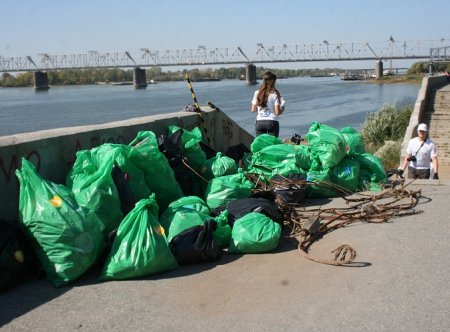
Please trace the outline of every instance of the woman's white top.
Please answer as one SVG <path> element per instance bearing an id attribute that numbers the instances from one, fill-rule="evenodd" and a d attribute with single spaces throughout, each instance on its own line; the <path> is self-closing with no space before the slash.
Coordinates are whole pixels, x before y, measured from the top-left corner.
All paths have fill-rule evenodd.
<path id="1" fill-rule="evenodd" d="M 267 120 L 278 121 L 278 115 L 276 115 L 275 110 L 275 105 L 280 105 L 280 101 L 276 93 L 275 92 L 271 92 L 268 98 L 266 107 L 257 106 L 257 116 L 256 120 Z M 254 96 L 252 101 L 252 105 L 257 105 L 257 98 L 259 90 L 255 91 Z"/>

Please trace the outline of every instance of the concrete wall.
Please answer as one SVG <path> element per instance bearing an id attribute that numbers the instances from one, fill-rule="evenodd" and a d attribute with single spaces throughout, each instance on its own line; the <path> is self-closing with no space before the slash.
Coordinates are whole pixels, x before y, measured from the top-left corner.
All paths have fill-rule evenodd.
<path id="1" fill-rule="evenodd" d="M 426 109 L 427 98 L 429 94 L 429 92 L 445 84 L 446 80 L 445 76 L 441 75 L 442 76 L 434 76 L 424 77 L 414 107 L 414 109 L 411 115 L 409 124 L 405 133 L 401 148 L 401 153 L 399 166 L 403 161 L 405 156 L 408 143 L 410 139 L 417 136 L 417 130 L 418 124 L 422 121 L 424 113 Z"/>
<path id="2" fill-rule="evenodd" d="M 42 177 L 53 182 L 64 184 L 66 175 L 73 164 L 78 150 L 86 150 L 105 143 L 129 144 L 135 137 L 138 131 L 149 130 L 153 131 L 157 137 L 166 132 L 167 126 L 174 125 L 191 130 L 196 127 L 203 128 L 200 116 L 196 113 L 184 112 L 178 112 L 169 114 L 137 118 L 100 125 L 64 128 L 16 135 L 0 137 L 0 219 L 11 220 L 18 220 L 18 212 L 19 184 L 14 170 L 21 167 L 21 158 L 24 157 L 33 162 Z M 203 107 L 203 118 L 214 149 L 223 152 L 229 147 L 241 143 L 249 146 L 253 139 L 253 136 L 240 127 L 224 113 L 218 110 L 213 110 L 208 107 Z"/>

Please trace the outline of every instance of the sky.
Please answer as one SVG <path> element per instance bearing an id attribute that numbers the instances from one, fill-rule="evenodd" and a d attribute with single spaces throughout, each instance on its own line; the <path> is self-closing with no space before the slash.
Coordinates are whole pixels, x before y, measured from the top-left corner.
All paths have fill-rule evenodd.
<path id="1" fill-rule="evenodd" d="M 94 50 L 100 52 L 127 51 L 139 58 L 142 48 L 157 50 L 195 48 L 200 45 L 219 48 L 240 46 L 244 51 L 253 52 L 258 42 L 267 45 L 318 43 L 323 41 L 336 42 L 387 41 L 391 35 L 398 40 L 439 40 L 443 38 L 449 41 L 443 46 L 450 46 L 450 21 L 447 14 L 448 0 L 341 0 L 337 1 L 289 0 L 268 1 L 264 0 L 228 0 L 224 1 L 208 0 L 185 1 L 180 0 L 0 0 L 0 56 L 8 57 L 29 56 L 37 58 L 39 53 L 58 54 L 79 54 Z"/>

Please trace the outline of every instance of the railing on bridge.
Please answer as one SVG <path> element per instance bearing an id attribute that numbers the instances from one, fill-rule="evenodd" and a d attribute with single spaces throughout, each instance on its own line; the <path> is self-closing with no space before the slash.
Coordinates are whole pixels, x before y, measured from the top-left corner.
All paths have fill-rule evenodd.
<path id="1" fill-rule="evenodd" d="M 218 65 L 261 63 L 341 61 L 395 59 L 430 59 L 430 49 L 442 48 L 443 43 L 450 39 L 407 41 L 395 41 L 392 37 L 386 42 L 341 42 L 337 43 L 325 41 L 320 43 L 310 44 L 298 44 L 266 45 L 258 43 L 253 53 L 244 52 L 241 47 L 209 48 L 202 46 L 190 49 L 166 50 L 153 50 L 146 48 L 140 49 L 141 54 L 140 58 L 135 58 L 128 52 L 111 52 L 103 53 L 91 51 L 85 54 L 55 55 L 45 54 L 39 54 L 39 61 L 34 61 L 31 56 L 21 57 L 0 57 L 0 72 L 8 72 L 74 69 L 114 68 L 148 67 L 153 66 Z"/>
<path id="2" fill-rule="evenodd" d="M 450 62 L 450 46 L 445 46 L 447 47 L 431 48 L 430 51 L 430 61 L 431 63 L 438 62 Z"/>

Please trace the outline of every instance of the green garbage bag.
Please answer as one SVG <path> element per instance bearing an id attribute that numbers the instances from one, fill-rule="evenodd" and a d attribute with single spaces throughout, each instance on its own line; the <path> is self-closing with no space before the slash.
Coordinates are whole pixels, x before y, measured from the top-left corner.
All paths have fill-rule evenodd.
<path id="1" fill-rule="evenodd" d="M 274 145 L 283 144 L 282 140 L 272 135 L 266 134 L 261 134 L 254 139 L 250 146 L 250 151 L 253 153 L 259 152 L 259 151 L 268 146 Z"/>
<path id="2" fill-rule="evenodd" d="M 248 171 L 250 172 L 264 175 L 269 179 L 276 174 L 286 176 L 292 173 L 303 173 L 300 167 L 297 166 L 296 161 L 296 149 L 294 145 L 282 144 L 273 145 L 267 146 L 252 155 L 252 164 Z"/>
<path id="3" fill-rule="evenodd" d="M 241 161 L 243 165 L 243 169 L 246 171 L 248 171 L 252 166 L 252 155 L 254 155 L 250 152 L 246 152 L 242 158 Z"/>
<path id="4" fill-rule="evenodd" d="M 305 135 L 310 144 L 311 153 L 319 158 L 323 168 L 331 168 L 337 165 L 346 155 L 346 145 L 345 140 L 341 133 L 337 129 L 317 122 L 313 122 L 309 129 L 309 132 Z"/>
<path id="5" fill-rule="evenodd" d="M 203 225 L 205 221 L 213 218 L 208 214 L 203 213 L 196 210 L 183 207 L 180 207 L 171 214 L 165 212 L 161 217 L 161 223 L 165 229 L 167 233 L 167 241 L 170 242 L 175 236 L 179 234 L 185 230 L 194 226 Z"/>
<path id="6" fill-rule="evenodd" d="M 254 160 L 269 161 L 278 164 L 283 162 L 287 160 L 295 160 L 296 155 L 296 151 L 294 145 L 284 144 L 278 144 L 274 145 L 267 146 L 257 152 L 253 153 L 252 159 Z"/>
<path id="7" fill-rule="evenodd" d="M 107 144 L 112 146 L 112 147 L 116 146 L 121 149 L 121 153 L 117 154 L 115 159 L 115 163 L 119 166 L 120 170 L 125 173 L 127 182 L 133 194 L 136 201 L 149 197 L 152 193 L 146 182 L 144 172 L 136 166 L 129 160 L 127 156 L 129 156 L 131 147 L 126 145 L 119 145 Z M 103 143 L 102 147 L 107 145 Z"/>
<path id="8" fill-rule="evenodd" d="M 302 174 L 306 172 L 301 169 L 301 168 L 297 166 L 295 162 L 291 160 L 285 160 L 287 161 L 282 163 L 271 165 L 254 164 L 253 167 L 249 168 L 248 172 L 255 173 L 260 175 L 260 181 L 264 181 L 262 182 L 268 183 L 271 178 L 276 175 L 288 176 L 289 174 L 300 173 Z"/>
<path id="9" fill-rule="evenodd" d="M 121 209 L 121 205 L 118 192 L 112 176 L 112 170 L 116 156 L 120 153 L 120 149 L 116 149 L 94 148 L 96 149 L 78 151 L 76 155 L 76 159 L 72 168 L 69 172 L 66 178 L 66 184 L 72 191 L 79 205 L 94 213 L 102 223 L 104 227 L 103 235 L 106 238 L 110 232 L 117 229 L 123 217 Z"/>
<path id="10" fill-rule="evenodd" d="M 158 209 L 154 193 L 147 199 L 143 199 L 138 202 L 135 207 L 125 218 L 120 225 L 110 253 L 105 262 L 101 275 L 101 279 L 105 280 L 116 279 L 126 279 L 139 277 L 151 274 L 159 273 L 174 269 L 178 266 L 176 260 L 171 252 L 164 234 L 164 229 L 159 223 L 157 219 Z"/>
<path id="11" fill-rule="evenodd" d="M 238 169 L 238 173 L 215 178 L 209 181 L 205 192 L 206 198 L 206 202 L 210 209 L 216 208 L 226 204 L 231 201 L 238 198 L 245 198 L 250 196 L 254 185 L 252 181 L 248 180 L 242 170 L 243 169 Z"/>
<path id="12" fill-rule="evenodd" d="M 281 163 L 274 168 L 273 168 L 271 176 L 272 177 L 278 174 L 283 176 L 287 176 L 291 174 L 306 174 L 306 172 L 302 168 L 298 167 L 294 160 L 286 160 L 285 162 Z"/>
<path id="13" fill-rule="evenodd" d="M 264 183 L 269 184 L 270 178 L 272 177 L 273 169 L 269 168 L 268 168 L 264 166 L 253 164 L 252 166 L 247 168 L 246 172 L 251 173 L 255 175 L 258 175 L 258 181 L 257 179 L 258 184 L 260 182 Z"/>
<path id="14" fill-rule="evenodd" d="M 67 187 L 42 179 L 37 173 L 33 164 L 23 158 L 21 169 L 15 171 L 20 183 L 19 206 L 20 218 L 26 229 L 38 258 L 50 282 L 55 286 L 60 286 L 76 279 L 97 261 L 103 247 L 102 224 L 94 214 L 79 206 L 72 193 Z"/>
<path id="15" fill-rule="evenodd" d="M 332 182 L 352 192 L 356 192 L 359 187 L 359 183 L 360 167 L 359 163 L 353 160 L 346 157 L 337 165 L 331 169 L 331 178 Z"/>
<path id="16" fill-rule="evenodd" d="M 274 250 L 278 245 L 281 234 L 281 226 L 265 215 L 257 212 L 251 212 L 236 220 L 233 226 L 228 251 L 230 253 L 262 253 Z"/>
<path id="17" fill-rule="evenodd" d="M 223 248 L 224 247 L 228 246 L 229 243 L 231 239 L 231 236 L 232 230 L 228 223 L 228 211 L 224 209 L 220 215 L 214 218 L 214 220 L 217 224 L 217 228 L 216 229 L 213 233 L 213 237 L 217 244 L 218 245 Z"/>
<path id="18" fill-rule="evenodd" d="M 359 163 L 360 167 L 360 187 L 365 189 L 370 188 L 374 189 L 377 191 L 381 190 L 380 184 L 384 184 L 387 180 L 387 176 L 382 163 L 380 159 L 376 156 L 368 153 L 359 154 L 352 156 L 352 159 Z"/>
<path id="19" fill-rule="evenodd" d="M 333 190 L 333 182 L 331 178 L 331 170 L 322 168 L 318 162 L 313 162 L 311 169 L 307 173 L 307 180 L 310 181 L 315 182 L 315 185 L 308 186 L 308 195 L 312 197 L 333 197 L 337 196 L 337 192 Z"/>
<path id="20" fill-rule="evenodd" d="M 125 175 L 127 183 L 132 191 L 134 198 L 138 201 L 143 198 L 148 198 L 151 193 L 150 189 L 146 183 L 143 171 L 134 165 L 127 157 L 129 155 L 131 147 L 121 144 L 106 143 L 90 150 L 90 156 L 92 159 L 91 165 L 102 165 L 107 161 L 112 164 L 116 164 Z M 66 183 L 70 188 L 72 180 L 70 172 L 67 180 L 66 178 Z M 86 169 L 89 165 L 81 164 L 80 170 Z"/>
<path id="21" fill-rule="evenodd" d="M 187 196 L 178 199 L 169 204 L 168 208 L 161 214 L 159 221 L 166 231 L 166 236 L 172 233 L 179 233 L 177 226 L 174 226 L 172 231 L 170 231 L 171 226 L 172 222 L 175 218 L 178 210 L 192 210 L 193 212 L 191 215 L 195 216 L 195 220 L 193 224 L 196 225 L 205 218 L 196 218 L 198 212 L 202 216 L 208 216 L 208 220 L 210 217 L 210 211 L 207 205 L 204 200 L 199 197 L 195 196 Z M 183 215 L 182 212 L 180 217 Z M 173 236 L 170 237 L 173 238 Z"/>
<path id="22" fill-rule="evenodd" d="M 353 128 L 351 127 L 345 127 L 341 129 L 341 133 L 343 136 L 345 140 L 346 146 L 346 152 L 348 155 L 359 154 L 365 153 L 365 146 L 361 136 L 359 132 Z"/>
<path id="23" fill-rule="evenodd" d="M 156 198 L 160 211 L 164 211 L 171 202 L 183 196 L 181 188 L 176 179 L 173 171 L 163 153 L 159 151 L 158 145 L 155 134 L 150 131 L 139 131 L 135 139 L 129 145 L 130 147 L 127 158 L 137 167 L 142 170 L 145 176 L 145 180 L 151 192 L 156 194 Z"/>
<path id="24" fill-rule="evenodd" d="M 202 141 L 202 133 L 200 128 L 196 127 L 190 131 L 186 129 L 175 126 L 169 126 L 167 131 L 169 136 L 179 130 L 182 130 L 182 151 L 187 157 L 190 165 L 195 171 L 201 172 L 207 159 L 206 154 L 202 149 L 200 144 Z"/>
<path id="25" fill-rule="evenodd" d="M 218 152 L 215 157 L 211 158 L 206 161 L 201 173 L 205 179 L 210 180 L 213 178 L 222 176 L 227 175 L 236 174 L 238 168 L 236 162 L 231 158 L 222 154 L 221 152 Z"/>
<path id="26" fill-rule="evenodd" d="M 295 160 L 296 164 L 304 170 L 306 171 L 310 169 L 312 163 L 310 147 L 305 145 L 293 145 L 295 149 Z"/>
<path id="27" fill-rule="evenodd" d="M 205 214 L 210 214 L 210 211 L 207 205 L 203 199 L 197 196 L 186 196 L 178 199 L 169 204 L 168 208 L 164 212 L 161 217 L 161 220 L 163 215 L 167 214 L 169 215 L 174 213 L 177 209 L 182 208 L 192 209 Z"/>

